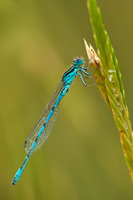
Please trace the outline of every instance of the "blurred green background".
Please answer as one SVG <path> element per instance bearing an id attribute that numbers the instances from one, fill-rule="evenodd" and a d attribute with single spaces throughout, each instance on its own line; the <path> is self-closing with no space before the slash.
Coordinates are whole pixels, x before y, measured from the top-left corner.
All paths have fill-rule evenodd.
<path id="1" fill-rule="evenodd" d="M 11 180 L 22 163 L 25 156 L 23 145 L 26 138 L 48 101 L 53 91 L 60 81 L 62 75 L 72 63 L 73 58 L 77 56 L 83 56 L 87 64 L 88 61 L 83 42 L 83 37 L 96 49 L 86 4 L 86 0 L 69 0 L 65 1 L 57 0 L 0 0 L 0 91 L 1 95 L 0 100 L 0 130 L 1 134 L 0 143 L 0 199 L 3 200 L 25 200 L 30 199 L 34 200 L 38 199 L 55 200 L 86 200 L 90 199 L 97 200 L 133 200 L 133 186 L 129 177 L 120 142 L 119 134 L 116 127 L 111 113 L 96 86 L 85 88 L 78 77 L 75 81 L 68 93 L 61 103 L 58 117 L 51 134 L 44 146 L 38 152 L 32 156 L 28 165 L 22 177 L 16 186 L 11 186 Z M 133 115 L 133 97 L 132 93 L 133 83 L 133 66 L 132 61 L 133 53 L 132 49 L 133 41 L 133 14 L 132 9 L 133 5 L 133 1 L 111 0 L 113 1 L 97 0 L 101 10 L 104 22 L 117 56 L 123 80 L 126 97 L 131 119 Z"/>

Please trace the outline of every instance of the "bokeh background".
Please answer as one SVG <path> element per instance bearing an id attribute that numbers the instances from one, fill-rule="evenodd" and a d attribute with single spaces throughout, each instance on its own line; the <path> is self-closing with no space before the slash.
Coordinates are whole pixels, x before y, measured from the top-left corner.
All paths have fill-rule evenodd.
<path id="1" fill-rule="evenodd" d="M 1 0 L 0 3 L 0 200 L 28 200 L 26 199 L 39 200 L 45 199 L 47 200 L 86 200 L 90 199 L 97 200 L 133 200 L 133 186 L 129 177 L 120 142 L 119 134 L 117 130 L 111 113 L 96 86 L 85 88 L 78 77 L 71 87 L 69 92 L 61 102 L 59 114 L 57 120 L 50 136 L 43 147 L 36 153 L 31 158 L 22 177 L 16 186 L 11 186 L 11 181 L 14 175 L 24 160 L 25 154 L 23 146 L 25 140 L 31 129 L 47 103 L 53 91 L 60 81 L 62 75 L 72 63 L 73 58 L 77 56 L 83 56 L 87 64 L 88 61 L 83 42 L 83 37 L 96 49 L 86 4 L 86 0 L 69 0 L 65 1 L 59 0 Z M 133 0 L 114 0 L 110 1 L 98 0 L 98 3 L 101 10 L 105 26 L 107 30 L 116 53 L 122 75 L 126 97 L 131 119 L 133 119 L 133 96 L 132 92 L 133 84 L 133 52 L 132 48 L 133 44 Z"/>

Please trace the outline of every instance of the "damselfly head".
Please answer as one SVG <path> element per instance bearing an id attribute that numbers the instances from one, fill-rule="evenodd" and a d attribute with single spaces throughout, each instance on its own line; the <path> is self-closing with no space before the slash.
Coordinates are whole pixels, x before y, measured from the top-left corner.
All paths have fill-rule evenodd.
<path id="1" fill-rule="evenodd" d="M 85 63 L 83 59 L 79 57 L 78 57 L 74 59 L 73 58 L 73 63 L 76 65 L 83 65 Z"/>

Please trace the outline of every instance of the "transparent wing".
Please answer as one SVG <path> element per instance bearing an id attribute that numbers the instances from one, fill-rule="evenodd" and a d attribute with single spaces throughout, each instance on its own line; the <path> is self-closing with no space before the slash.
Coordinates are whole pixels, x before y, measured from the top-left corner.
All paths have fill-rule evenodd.
<path id="1" fill-rule="evenodd" d="M 27 153 L 28 153 L 39 132 L 45 121 L 48 116 L 50 111 L 54 105 L 58 97 L 64 86 L 64 82 L 62 80 L 55 90 L 52 95 L 49 102 L 45 108 L 43 112 L 40 117 L 31 131 L 24 144 L 24 148 L 26 152 Z M 48 137 L 54 125 L 55 121 L 57 117 L 59 106 L 60 105 L 58 105 L 55 110 L 53 114 L 47 124 L 43 132 L 38 141 L 34 150 L 33 149 L 33 153 L 37 151 L 44 143 Z"/>

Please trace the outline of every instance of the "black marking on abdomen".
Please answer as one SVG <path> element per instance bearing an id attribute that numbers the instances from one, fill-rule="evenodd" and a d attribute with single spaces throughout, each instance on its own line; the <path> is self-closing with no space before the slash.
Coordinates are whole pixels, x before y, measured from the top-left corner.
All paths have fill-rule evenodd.
<path id="1" fill-rule="evenodd" d="M 23 166 L 24 166 L 28 158 L 27 159 L 28 155 L 27 155 L 23 163 L 20 168 L 22 170 L 23 170 Z"/>
<path id="2" fill-rule="evenodd" d="M 36 144 L 38 141 L 39 137 L 38 134 L 35 140 Z"/>
<path id="3" fill-rule="evenodd" d="M 46 126 L 46 121 L 43 125 L 44 129 Z"/>
<path id="4" fill-rule="evenodd" d="M 53 105 L 52 111 L 54 112 L 56 107 L 54 106 Z"/>

